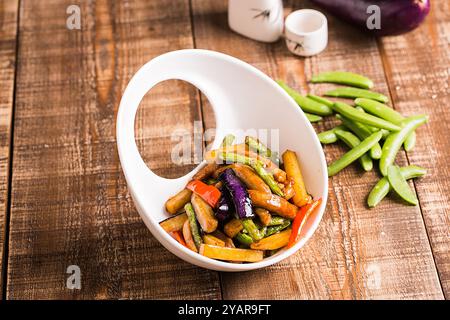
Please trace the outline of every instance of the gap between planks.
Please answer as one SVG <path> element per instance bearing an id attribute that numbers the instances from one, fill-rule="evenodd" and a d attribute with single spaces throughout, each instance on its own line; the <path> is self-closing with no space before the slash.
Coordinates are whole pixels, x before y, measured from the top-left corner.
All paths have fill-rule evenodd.
<path id="1" fill-rule="evenodd" d="M 5 206 L 4 231 L 3 229 L 4 234 L 3 253 L 1 259 L 1 267 L 2 265 L 0 284 L 1 282 L 1 289 L 0 296 L 1 300 L 6 300 L 7 292 L 7 284 L 8 280 L 7 276 L 9 251 L 9 231 L 10 223 L 11 201 L 12 179 L 13 156 L 14 126 L 14 122 L 16 95 L 16 84 L 18 64 L 19 42 L 19 35 L 21 0 L 17 0 L 15 35 L 14 62 L 13 88 L 12 95 L 10 121 L 9 130 L 9 146 L 8 155 L 7 180 L 7 186 Z"/>

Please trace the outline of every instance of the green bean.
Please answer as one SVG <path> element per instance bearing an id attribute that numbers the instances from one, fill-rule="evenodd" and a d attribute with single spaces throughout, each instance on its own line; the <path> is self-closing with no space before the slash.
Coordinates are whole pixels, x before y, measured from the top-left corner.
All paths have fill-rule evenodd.
<path id="1" fill-rule="evenodd" d="M 359 122 L 351 120 L 346 117 L 339 114 L 335 116 L 342 121 L 344 126 L 351 130 L 360 140 L 363 140 L 370 136 L 372 133 L 367 127 L 367 126 Z M 370 150 L 369 154 L 370 154 L 371 158 L 375 160 L 380 159 L 382 153 L 380 143 L 376 143 Z"/>
<path id="2" fill-rule="evenodd" d="M 393 164 L 397 154 L 401 146 L 404 142 L 407 136 L 411 134 L 416 128 L 423 124 L 427 122 L 428 117 L 424 115 L 414 116 L 406 119 L 402 122 L 403 126 L 400 132 L 391 133 L 387 138 L 384 143 L 382 150 L 382 154 L 379 165 L 382 175 L 386 177 L 388 168 Z"/>
<path id="3" fill-rule="evenodd" d="M 385 129 L 382 129 L 367 125 L 366 125 L 369 130 L 373 133 L 379 131 L 381 131 L 383 135 L 383 139 L 387 137 L 390 133 L 391 132 Z M 359 106 L 356 106 L 355 109 L 361 112 L 365 113 L 365 110 Z"/>
<path id="4" fill-rule="evenodd" d="M 411 151 L 414 147 L 416 143 L 416 134 L 417 133 L 413 132 L 411 134 L 407 136 L 404 143 L 403 142 L 403 146 L 405 150 L 406 151 Z"/>
<path id="5" fill-rule="evenodd" d="M 377 143 L 370 149 L 369 154 L 372 159 L 377 160 L 381 158 L 382 152 L 381 145 L 378 143 Z M 383 134 L 382 137 L 383 139 Z"/>
<path id="6" fill-rule="evenodd" d="M 280 165 L 280 160 L 279 153 L 274 151 L 271 151 L 272 154 L 271 155 L 270 160 L 275 163 L 279 168 Z"/>
<path id="7" fill-rule="evenodd" d="M 201 238 L 198 226 L 197 221 L 194 210 L 191 203 L 187 203 L 184 207 L 186 213 L 188 217 L 189 224 L 191 231 L 192 237 L 197 248 L 198 250 L 203 242 L 202 238 Z"/>
<path id="8" fill-rule="evenodd" d="M 374 115 L 384 119 L 398 125 L 406 119 L 402 115 L 393 109 L 382 103 L 372 100 L 363 98 L 359 98 L 355 100 L 355 104 L 361 107 L 368 112 Z M 413 131 L 407 138 L 404 143 L 404 147 L 406 151 L 410 151 L 414 147 L 416 139 L 415 133 Z"/>
<path id="9" fill-rule="evenodd" d="M 245 142 L 250 148 L 254 150 L 259 154 L 266 157 L 271 157 L 273 152 L 257 139 L 254 138 L 250 136 L 246 136 L 245 138 Z"/>
<path id="10" fill-rule="evenodd" d="M 269 187 L 274 193 L 284 198 L 284 193 L 274 179 L 272 174 L 266 171 L 260 161 L 247 157 L 243 155 L 232 153 L 224 153 L 219 155 L 221 159 L 225 160 L 226 163 L 233 163 L 235 162 L 245 164 L 251 166 L 261 178 Z"/>
<path id="11" fill-rule="evenodd" d="M 271 235 L 276 233 L 285 229 L 289 226 L 290 226 L 291 222 L 288 220 L 286 220 L 283 224 L 274 226 L 269 226 L 267 229 L 266 234 L 265 232 L 265 237 L 267 237 Z"/>
<path id="12" fill-rule="evenodd" d="M 327 99 L 326 98 L 311 94 L 307 94 L 307 98 L 308 98 L 322 104 L 327 106 L 331 108 L 333 106 L 334 102 Z"/>
<path id="13" fill-rule="evenodd" d="M 274 226 L 283 224 L 287 221 L 289 221 L 289 220 L 284 218 L 280 216 L 272 216 L 271 220 L 269 224 L 269 226 Z"/>
<path id="14" fill-rule="evenodd" d="M 392 188 L 387 177 L 382 177 L 372 189 L 367 199 L 367 203 L 369 207 L 374 207 L 380 203 L 389 192 Z M 416 166 L 413 165 L 409 166 L 400 168 L 400 172 L 403 177 L 407 180 L 414 178 L 420 177 L 426 174 L 426 169 Z"/>
<path id="15" fill-rule="evenodd" d="M 253 240 L 257 241 L 263 238 L 264 236 L 264 234 L 260 231 L 251 218 L 246 218 L 241 220 L 243 226 L 245 230 L 246 230 Z"/>
<path id="16" fill-rule="evenodd" d="M 372 126 L 366 125 L 367 128 L 373 133 L 378 131 L 381 129 Z M 361 112 L 365 113 L 365 110 L 359 106 L 355 106 L 355 109 Z M 380 130 L 384 130 L 386 129 L 382 129 Z M 388 131 L 387 131 L 388 133 L 390 132 Z"/>
<path id="17" fill-rule="evenodd" d="M 353 148 L 357 146 L 361 143 L 360 139 L 351 133 L 352 132 L 342 130 L 338 130 L 335 132 L 336 136 L 351 148 Z M 363 154 L 359 159 L 359 161 L 362 167 L 365 171 L 371 171 L 373 168 L 373 164 L 372 160 L 369 156 L 368 154 Z"/>
<path id="18" fill-rule="evenodd" d="M 314 114 L 318 115 L 323 116 L 331 115 L 333 112 L 331 108 L 326 105 L 317 102 L 313 100 L 303 96 L 293 89 L 288 86 L 287 84 L 280 80 L 278 80 L 277 83 L 293 98 L 303 111 Z"/>
<path id="19" fill-rule="evenodd" d="M 386 120 L 395 124 L 401 123 L 405 119 L 402 115 L 393 109 L 382 103 L 370 99 L 362 98 L 355 99 L 355 104 L 363 109 L 368 112 L 376 116 Z"/>
<path id="20" fill-rule="evenodd" d="M 253 162 L 259 162 L 258 160 L 242 155 L 234 153 L 223 153 L 218 156 L 228 164 L 235 163 L 240 163 L 251 166 Z"/>
<path id="21" fill-rule="evenodd" d="M 248 235 L 241 232 L 239 232 L 235 237 L 235 239 L 245 246 L 250 246 L 253 242 L 253 238 Z"/>
<path id="22" fill-rule="evenodd" d="M 284 194 L 280 187 L 274 179 L 273 175 L 265 170 L 262 165 L 258 162 L 254 161 L 251 165 L 252 167 L 261 178 L 269 187 L 274 193 L 281 197 L 284 197 Z"/>
<path id="23" fill-rule="evenodd" d="M 317 83 L 333 83 L 342 84 L 365 89 L 371 89 L 374 85 L 373 81 L 366 77 L 355 73 L 338 71 L 333 71 L 335 72 L 330 72 L 322 73 L 313 77 L 310 82 Z"/>
<path id="24" fill-rule="evenodd" d="M 218 182 L 218 180 L 213 178 L 208 178 L 205 182 L 206 184 L 211 185 L 212 185 Z"/>
<path id="25" fill-rule="evenodd" d="M 398 166 L 393 165 L 388 168 L 388 173 L 387 177 L 392 188 L 399 196 L 407 202 L 413 205 L 418 205 L 418 200 L 415 194 L 411 189 L 408 184 L 406 180 L 402 175 Z"/>
<path id="26" fill-rule="evenodd" d="M 380 93 L 367 90 L 363 89 L 352 88 L 348 88 L 344 87 L 345 88 L 339 88 L 329 91 L 324 94 L 326 96 L 336 97 L 349 98 L 366 98 L 382 102 L 387 102 L 389 101 L 388 97 Z"/>
<path id="27" fill-rule="evenodd" d="M 319 139 L 319 141 L 323 144 L 329 144 L 333 143 L 337 141 L 337 137 L 335 133 L 336 130 L 345 130 L 345 126 L 339 125 L 341 126 L 336 126 L 335 128 L 325 131 L 322 132 L 317 135 Z"/>
<path id="28" fill-rule="evenodd" d="M 320 116 L 308 113 L 304 112 L 306 113 L 304 113 L 306 117 L 309 121 L 309 122 L 313 123 L 321 121 L 323 118 Z"/>
<path id="29" fill-rule="evenodd" d="M 221 147 L 225 147 L 230 146 L 232 145 L 235 139 L 235 136 L 233 134 L 230 134 L 226 135 L 222 141 Z"/>
<path id="30" fill-rule="evenodd" d="M 267 258 L 268 257 L 272 256 L 278 253 L 282 248 L 278 249 L 272 250 L 266 250 L 265 253 L 267 254 Z"/>
<path id="31" fill-rule="evenodd" d="M 382 129 L 367 125 L 365 125 L 370 132 L 373 133 L 378 132 L 378 131 L 382 132 L 382 139 L 385 139 L 390 133 L 391 132 L 385 129 Z M 370 150 L 372 151 L 370 151 L 372 159 L 379 159 L 381 156 L 381 147 L 379 144 Z M 355 109 L 363 113 L 365 113 L 365 110 L 359 106 L 356 106 Z"/>
<path id="32" fill-rule="evenodd" d="M 371 149 L 376 143 L 378 143 L 382 136 L 382 132 L 374 133 L 364 140 L 357 146 L 346 153 L 339 159 L 332 163 L 328 168 L 328 176 L 333 176 L 346 167 L 359 158 L 365 153 Z"/>
<path id="33" fill-rule="evenodd" d="M 347 104 L 339 102 L 333 104 L 333 108 L 336 112 L 341 114 L 355 121 L 375 127 L 382 129 L 386 129 L 390 131 L 398 131 L 402 128 L 385 120 L 359 111 L 352 107 Z"/>
<path id="34" fill-rule="evenodd" d="M 359 122 L 355 121 L 352 120 L 340 114 L 336 114 L 336 118 L 342 121 L 343 125 L 349 129 L 355 134 L 362 140 L 366 138 L 372 134 L 372 133 L 368 128 L 367 126 Z"/>

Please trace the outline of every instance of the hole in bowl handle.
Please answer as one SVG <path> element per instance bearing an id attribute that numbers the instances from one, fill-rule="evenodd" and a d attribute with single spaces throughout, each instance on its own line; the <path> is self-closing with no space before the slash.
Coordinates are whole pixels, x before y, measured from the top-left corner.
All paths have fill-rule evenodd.
<path id="1" fill-rule="evenodd" d="M 179 184 L 178 179 L 166 179 L 155 174 L 145 163 L 136 145 L 134 127 L 136 114 L 141 101 L 147 92 L 160 82 L 171 79 L 175 79 L 178 77 L 168 68 L 164 60 L 160 62 L 160 56 L 143 65 L 130 81 L 125 90 L 121 100 L 117 116 L 116 133 L 118 151 L 122 168 L 129 187 L 132 194 L 136 194 L 140 190 L 145 190 L 154 189 L 156 185 L 158 188 L 173 187 L 174 184 Z"/>

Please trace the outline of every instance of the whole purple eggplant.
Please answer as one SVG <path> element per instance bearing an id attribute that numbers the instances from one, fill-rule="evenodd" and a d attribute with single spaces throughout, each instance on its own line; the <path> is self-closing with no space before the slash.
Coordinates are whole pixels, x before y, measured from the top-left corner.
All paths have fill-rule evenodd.
<path id="1" fill-rule="evenodd" d="M 420 25 L 428 14 L 430 10 L 430 0 L 311 0 L 311 1 L 335 16 L 356 26 L 365 31 L 378 36 L 397 35 L 411 31 Z M 377 19 L 371 16 L 375 14 L 374 7 L 368 8 L 375 5 L 379 7 L 380 20 L 379 29 L 372 22 Z"/>
<path id="2" fill-rule="evenodd" d="M 227 169 L 219 176 L 219 180 L 223 181 L 224 186 L 229 193 L 233 202 L 235 211 L 236 213 L 241 219 L 255 217 L 252 208 L 252 202 L 246 189 L 242 182 L 235 175 L 232 169 Z"/>

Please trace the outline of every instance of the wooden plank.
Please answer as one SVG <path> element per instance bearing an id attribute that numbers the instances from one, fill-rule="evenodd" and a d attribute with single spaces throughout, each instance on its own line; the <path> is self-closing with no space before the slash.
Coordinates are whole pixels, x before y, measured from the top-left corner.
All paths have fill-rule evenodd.
<path id="1" fill-rule="evenodd" d="M 18 1 L 0 2 L 0 64 L 1 68 L 0 75 L 0 168 L 0 270 L 2 270 L 0 277 L 0 288 L 3 288 L 4 251 L 6 247 L 7 219 L 9 183 L 10 161 L 10 147 L 12 127 L 13 103 L 14 82 L 15 76 L 16 63 L 18 8 Z M 0 299 L 2 298 L 3 292 L 0 292 Z"/>
<path id="2" fill-rule="evenodd" d="M 413 32 L 403 36 L 392 38 L 386 38 L 380 41 L 380 48 L 385 66 L 388 83 L 392 93 L 396 109 L 407 115 L 418 114 L 428 114 L 430 118 L 429 124 L 419 130 L 418 142 L 414 150 L 408 153 L 408 158 L 411 163 L 423 166 L 428 169 L 428 176 L 415 182 L 426 227 L 431 244 L 444 293 L 448 300 L 450 296 L 450 196 L 448 192 L 450 188 L 450 167 L 448 163 L 450 144 L 448 133 L 450 129 L 450 112 L 447 104 L 450 99 L 450 57 L 449 50 L 450 28 L 450 2 L 445 0 L 436 0 L 431 2 L 432 8 L 425 24 Z"/>
<path id="3" fill-rule="evenodd" d="M 67 30 L 66 25 L 66 9 L 72 1 L 51 0 L 44 2 L 22 1 L 20 28 L 20 67 L 17 84 L 10 241 L 7 295 L 9 299 L 105 299 L 128 298 L 185 299 L 215 299 L 220 297 L 220 285 L 217 273 L 195 267 L 178 259 L 162 247 L 151 235 L 140 219 L 130 198 L 120 166 L 115 144 L 115 118 L 121 94 L 130 78 L 143 63 L 165 51 L 193 47 L 188 0 L 123 2 L 98 0 L 81 2 L 81 30 Z M 173 129 L 180 128 L 192 132 L 193 121 L 200 118 L 195 88 L 180 84 L 155 89 L 143 102 L 136 124 L 137 139 L 148 165 L 159 173 L 168 176 L 180 175 L 188 169 L 171 164 L 159 164 L 168 159 L 173 143 L 170 139 Z M 81 270 L 81 290 L 69 290 L 66 286 L 68 265 L 78 265 Z"/>
<path id="4" fill-rule="evenodd" d="M 355 165 L 330 180 L 329 201 L 324 218 L 314 236 L 303 249 L 292 257 L 274 266 L 250 273 L 222 275 L 223 298 L 228 299 L 369 299 L 377 298 L 390 299 L 407 299 L 442 298 L 442 293 L 419 207 L 412 208 L 388 199 L 379 207 L 370 211 L 365 205 L 365 197 L 378 178 L 375 172 L 365 174 Z M 341 69 L 363 73 L 374 79 L 377 89 L 388 94 L 382 62 L 374 40 L 330 17 L 330 42 L 326 52 L 313 58 L 303 59 L 292 56 L 281 41 L 274 44 L 263 44 L 239 36 L 227 29 L 226 2 L 193 0 L 193 13 L 196 47 L 220 51 L 237 57 L 256 66 L 272 77 L 284 79 L 302 92 L 313 91 L 320 93 L 331 86 L 325 85 L 310 86 L 307 81 L 313 73 L 329 70 Z M 345 150 L 341 145 L 325 147 L 328 162 L 337 157 Z M 312 7 L 305 1 L 288 1 L 283 3 L 290 8 Z M 336 121 L 328 120 L 316 127 L 318 131 L 331 127 Z M 205 114 L 205 127 L 214 126 L 211 115 Z M 399 163 L 407 163 L 403 153 Z M 206 107 L 204 113 L 212 113 L 205 102 Z"/>

